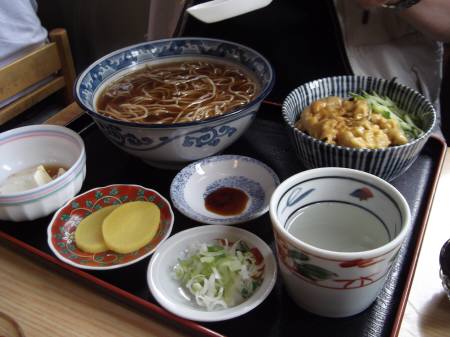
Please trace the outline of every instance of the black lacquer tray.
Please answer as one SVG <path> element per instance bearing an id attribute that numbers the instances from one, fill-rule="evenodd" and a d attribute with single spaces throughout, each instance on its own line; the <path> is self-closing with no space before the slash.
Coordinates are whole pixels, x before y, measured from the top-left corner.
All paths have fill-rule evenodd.
<path id="1" fill-rule="evenodd" d="M 257 308 L 241 317 L 218 323 L 196 323 L 179 318 L 167 312 L 157 304 L 148 289 L 146 282 L 146 269 L 150 258 L 123 269 L 106 271 L 85 271 L 66 265 L 54 257 L 47 245 L 46 230 L 51 216 L 28 223 L 2 223 L 0 227 L 0 237 L 4 243 L 18 250 L 29 254 L 47 265 L 66 272 L 72 277 L 83 280 L 97 289 L 181 329 L 188 334 L 215 336 L 246 336 L 250 333 L 257 337 L 294 336 L 336 337 L 361 336 L 379 337 L 397 335 L 407 298 L 431 204 L 446 148 L 445 142 L 432 136 L 422 151 L 418 159 L 406 173 L 392 182 L 403 194 L 411 207 L 413 228 L 405 243 L 382 291 L 373 305 L 360 314 L 348 318 L 332 319 L 315 316 L 297 307 L 287 295 L 280 278 L 270 296 Z M 118 150 L 104 136 L 88 116 L 85 115 L 68 125 L 82 136 L 86 146 L 87 156 L 87 176 L 81 192 L 97 187 L 117 183 L 139 184 L 157 190 L 168 199 L 170 184 L 177 171 L 162 170 L 150 167 L 138 159 Z M 289 141 L 281 115 L 280 106 L 264 103 L 257 117 L 247 132 L 225 152 L 250 156 L 262 161 L 274 169 L 282 180 L 304 169 L 296 157 Z M 258 219 L 238 226 L 259 235 L 274 248 L 273 237 L 269 215 L 266 214 Z M 174 209 L 175 215 L 174 233 L 200 224 L 190 220 Z"/>

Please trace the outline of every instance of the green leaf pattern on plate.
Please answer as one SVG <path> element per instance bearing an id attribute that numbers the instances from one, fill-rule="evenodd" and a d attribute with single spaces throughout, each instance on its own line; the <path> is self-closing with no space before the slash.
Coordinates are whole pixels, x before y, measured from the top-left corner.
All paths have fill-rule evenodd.
<path id="1" fill-rule="evenodd" d="M 110 192 L 109 193 L 110 196 L 115 196 L 119 194 L 119 192 L 117 188 L 112 188 Z"/>
<path id="2" fill-rule="evenodd" d="M 70 219 L 70 215 L 66 214 L 62 214 L 61 217 L 61 221 L 68 221 Z"/>

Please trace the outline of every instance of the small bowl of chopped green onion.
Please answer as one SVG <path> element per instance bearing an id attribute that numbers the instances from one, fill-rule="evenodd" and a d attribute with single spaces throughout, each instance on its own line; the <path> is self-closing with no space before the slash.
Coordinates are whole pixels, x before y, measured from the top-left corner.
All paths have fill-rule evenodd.
<path id="1" fill-rule="evenodd" d="M 243 315 L 258 306 L 270 293 L 275 285 L 277 274 L 276 260 L 270 247 L 261 239 L 253 233 L 236 227 L 221 225 L 207 225 L 193 228 L 177 233 L 164 242 L 153 255 L 147 271 L 147 282 L 153 296 L 162 307 L 176 315 L 187 319 L 204 322 L 210 322 L 227 320 Z"/>

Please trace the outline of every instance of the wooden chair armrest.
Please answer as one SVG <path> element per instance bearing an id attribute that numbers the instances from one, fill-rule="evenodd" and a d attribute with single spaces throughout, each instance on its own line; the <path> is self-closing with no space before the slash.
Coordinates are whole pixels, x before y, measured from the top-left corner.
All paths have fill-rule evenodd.
<path id="1" fill-rule="evenodd" d="M 65 126 L 66 125 L 80 116 L 81 116 L 84 111 L 76 102 L 73 102 L 73 103 L 67 106 L 67 107 L 60 111 L 44 122 L 44 124 L 48 124 Z"/>

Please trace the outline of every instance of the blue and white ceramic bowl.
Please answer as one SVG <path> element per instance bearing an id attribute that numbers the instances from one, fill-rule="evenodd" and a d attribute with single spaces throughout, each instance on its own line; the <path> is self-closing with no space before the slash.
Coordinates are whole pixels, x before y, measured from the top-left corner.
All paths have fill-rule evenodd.
<path id="1" fill-rule="evenodd" d="M 222 155 L 207 158 L 189 165 L 179 172 L 172 182 L 170 191 L 171 199 L 175 208 L 188 217 L 201 223 L 229 225 L 250 221 L 262 215 L 267 212 L 271 195 L 279 183 L 279 179 L 273 170 L 265 164 L 253 158 L 236 155 Z M 206 209 L 205 204 L 205 198 L 212 192 L 223 187 L 236 188 L 244 192 L 249 199 L 243 212 L 237 215 L 225 216 L 217 214 Z"/>
<path id="2" fill-rule="evenodd" d="M 150 165 L 169 168 L 181 167 L 189 162 L 213 155 L 223 150 L 230 145 L 242 135 L 252 122 L 262 101 L 272 89 L 274 81 L 274 72 L 272 67 L 266 59 L 259 53 L 245 46 L 235 43 L 216 39 L 198 38 L 174 38 L 148 42 L 127 47 L 111 53 L 96 61 L 79 76 L 75 85 L 75 95 L 78 102 L 96 122 L 99 127 L 109 140 L 121 149 L 142 159 Z M 197 122 L 172 124 L 168 125 L 151 125 L 120 121 L 112 119 L 97 113 L 95 108 L 97 96 L 107 84 L 131 71 L 155 62 L 178 60 L 197 56 L 210 57 L 236 63 L 246 68 L 255 75 L 261 86 L 261 92 L 249 103 L 241 108 L 224 115 Z"/>
<path id="3" fill-rule="evenodd" d="M 290 131 L 289 134 L 298 157 L 306 168 L 331 167 L 343 167 L 357 169 L 371 173 L 389 181 L 404 173 L 413 163 L 428 139 L 435 124 L 436 113 L 431 103 L 423 96 L 414 90 L 395 82 L 368 77 L 354 76 L 337 76 L 318 80 L 306 83 L 297 88 L 288 95 L 283 104 L 282 111 L 284 119 Z M 384 149 L 362 149 L 345 147 L 329 144 L 310 136 L 294 127 L 302 111 L 315 100 L 329 96 L 349 97 L 349 93 L 361 91 L 375 92 L 383 96 L 387 96 L 397 103 L 399 107 L 418 117 L 422 122 L 422 129 L 424 133 L 421 137 L 404 145 L 391 147 Z"/>

